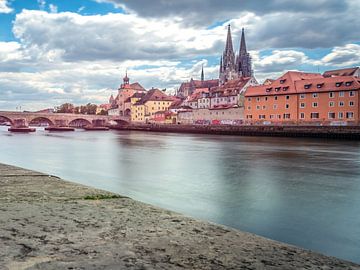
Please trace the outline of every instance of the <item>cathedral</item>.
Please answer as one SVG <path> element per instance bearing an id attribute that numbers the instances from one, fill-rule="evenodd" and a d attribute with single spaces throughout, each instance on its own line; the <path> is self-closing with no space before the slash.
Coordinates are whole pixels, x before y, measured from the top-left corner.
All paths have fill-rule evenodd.
<path id="1" fill-rule="evenodd" d="M 234 52 L 232 39 L 230 25 L 228 25 L 227 39 L 226 42 L 225 49 L 221 58 L 220 63 L 219 80 L 219 84 L 222 85 L 228 81 L 244 77 L 252 77 L 253 73 L 250 54 L 247 52 L 245 38 L 244 28 L 242 29 L 242 33 L 241 37 L 240 44 L 239 54 L 236 56 Z"/>

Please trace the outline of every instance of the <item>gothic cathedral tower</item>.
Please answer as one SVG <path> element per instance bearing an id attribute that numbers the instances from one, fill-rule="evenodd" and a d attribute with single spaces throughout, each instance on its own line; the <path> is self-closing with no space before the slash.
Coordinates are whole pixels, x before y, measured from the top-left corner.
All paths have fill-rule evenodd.
<path id="1" fill-rule="evenodd" d="M 242 29 L 242 34 L 240 44 L 239 54 L 235 59 L 235 54 L 233 48 L 230 25 L 228 25 L 227 38 L 225 48 L 223 55 L 220 60 L 219 81 L 220 85 L 221 85 L 230 80 L 237 79 L 243 77 L 252 77 L 253 73 L 251 65 L 251 58 L 249 53 L 247 53 L 245 38 L 244 29 Z"/>

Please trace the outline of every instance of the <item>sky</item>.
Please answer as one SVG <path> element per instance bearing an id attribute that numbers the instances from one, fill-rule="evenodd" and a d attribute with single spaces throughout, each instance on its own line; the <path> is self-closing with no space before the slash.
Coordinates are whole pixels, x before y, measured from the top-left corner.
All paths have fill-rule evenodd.
<path id="1" fill-rule="evenodd" d="M 225 45 L 227 24 L 231 25 L 234 49 L 239 50 L 241 28 L 245 28 L 247 47 L 252 57 L 255 77 L 261 82 L 267 78 L 276 78 L 289 69 L 316 72 L 360 65 L 360 35 L 359 20 L 360 0 L 304 0 L 300 1 L 286 0 L 150 0 L 0 0 L 0 110 L 36 110 L 53 107 L 68 102 L 78 105 L 90 102 L 98 104 L 107 103 L 109 96 L 116 93 L 127 69 L 131 82 L 137 81 L 147 89 L 154 87 L 167 90 L 171 94 L 185 81 L 200 78 L 201 66 L 205 71 L 205 79 L 218 78 L 219 61 Z"/>

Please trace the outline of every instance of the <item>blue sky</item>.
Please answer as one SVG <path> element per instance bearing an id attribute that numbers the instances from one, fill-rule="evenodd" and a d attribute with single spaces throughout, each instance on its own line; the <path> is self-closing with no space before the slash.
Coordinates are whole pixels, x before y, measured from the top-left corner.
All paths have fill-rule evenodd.
<path id="1" fill-rule="evenodd" d="M 218 78 L 218 62 L 223 50 L 226 36 L 226 24 L 231 24 L 235 50 L 239 49 L 239 36 L 242 26 L 246 31 L 247 47 L 251 54 L 256 77 L 260 82 L 266 78 L 275 78 L 288 70 L 301 70 L 313 72 L 360 65 L 360 35 L 358 13 L 360 3 L 356 0 L 305 0 L 301 1 L 281 0 L 268 1 L 256 0 L 185 0 L 181 1 L 171 0 L 79 0 L 75 1 L 45 0 L 0 0 L 0 109 L 12 110 L 20 106 L 28 111 L 60 105 L 65 102 L 83 104 L 88 102 L 105 103 L 110 95 L 115 93 L 127 68 L 131 81 L 139 81 L 145 88 L 158 87 L 173 91 L 184 81 L 200 76 L 201 65 L 205 66 L 205 78 Z"/>

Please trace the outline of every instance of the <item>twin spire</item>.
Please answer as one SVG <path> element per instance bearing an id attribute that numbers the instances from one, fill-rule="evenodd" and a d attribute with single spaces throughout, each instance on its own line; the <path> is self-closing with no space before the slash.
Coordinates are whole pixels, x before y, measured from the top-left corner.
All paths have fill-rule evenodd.
<path id="1" fill-rule="evenodd" d="M 231 27 L 229 23 L 227 30 L 227 37 L 226 41 L 225 48 L 223 55 L 220 60 L 220 66 L 219 83 L 222 84 L 230 80 L 237 79 L 243 77 L 249 77 L 253 76 L 253 73 L 251 65 L 251 57 L 247 51 L 245 37 L 245 32 L 243 27 L 240 42 L 239 54 L 235 56 L 234 52 L 233 47 L 231 32 Z"/>

